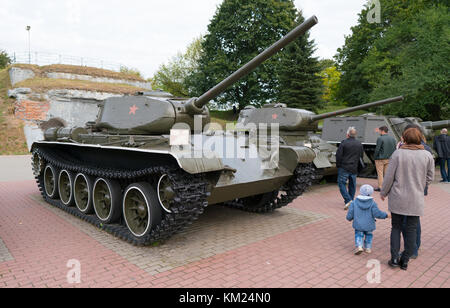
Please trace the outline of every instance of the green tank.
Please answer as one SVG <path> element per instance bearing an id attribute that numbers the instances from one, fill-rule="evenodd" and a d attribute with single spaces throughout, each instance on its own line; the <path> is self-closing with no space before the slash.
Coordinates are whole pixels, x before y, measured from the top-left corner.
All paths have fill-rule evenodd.
<path id="1" fill-rule="evenodd" d="M 199 217 L 209 205 L 222 204 L 253 212 L 270 212 L 287 205 L 306 191 L 318 175 L 317 170 L 327 168 L 317 148 L 321 141 L 312 135 L 321 116 L 305 110 L 291 109 L 279 104 L 268 105 L 260 109 L 248 108 L 242 111 L 237 125 L 231 129 L 219 130 L 211 123 L 207 104 L 266 60 L 314 26 L 318 21 L 314 15 L 219 84 L 198 98 L 178 99 L 164 92 L 139 93 L 138 95 L 110 98 L 102 102 L 96 122 L 88 122 L 85 127 L 50 127 L 44 131 L 44 140 L 32 143 L 32 169 L 43 197 L 47 202 L 104 230 L 117 237 L 136 245 L 147 245 L 165 240 L 184 229 Z"/>

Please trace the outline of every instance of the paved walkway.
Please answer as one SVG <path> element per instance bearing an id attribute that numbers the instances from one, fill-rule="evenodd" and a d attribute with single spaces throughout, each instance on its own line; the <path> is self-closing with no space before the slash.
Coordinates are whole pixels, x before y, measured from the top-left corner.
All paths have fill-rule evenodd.
<path id="1" fill-rule="evenodd" d="M 26 180 L 30 180 L 34 179 L 31 168 L 31 155 L 18 155 L 16 156 L 0 156 L 0 182 L 15 181 Z"/>
<path id="2" fill-rule="evenodd" d="M 337 187 L 333 185 L 316 186 L 289 206 L 274 213 L 265 215 L 251 214 L 212 205 L 191 228 L 184 233 L 175 236 L 159 247 L 137 248 L 121 241 L 102 231 L 43 202 L 34 182 L 30 180 L 0 182 L 0 287 L 225 287 L 450 287 L 450 197 L 449 184 L 435 184 L 431 186 L 426 208 L 426 214 L 422 221 L 422 246 L 419 258 L 412 261 L 407 272 L 387 267 L 389 252 L 390 220 L 378 221 L 374 239 L 373 254 L 353 255 L 354 233 L 350 223 L 346 221 Z M 71 275 L 79 264 L 81 284 L 70 284 L 67 277 L 77 277 Z M 377 263 L 380 270 L 380 283 L 369 283 L 366 277 L 376 278 Z M 382 203 L 377 194 L 376 200 L 382 210 L 387 210 L 387 203 Z M 358 179 L 358 184 L 368 183 L 376 185 L 374 180 Z"/>

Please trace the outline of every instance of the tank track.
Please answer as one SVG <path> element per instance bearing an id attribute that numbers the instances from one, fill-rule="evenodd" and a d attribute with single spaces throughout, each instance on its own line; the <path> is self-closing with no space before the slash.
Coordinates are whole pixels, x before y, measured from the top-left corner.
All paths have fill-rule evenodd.
<path id="1" fill-rule="evenodd" d="M 319 184 L 324 177 L 324 173 L 325 173 L 324 169 L 320 169 L 314 166 L 313 168 L 314 168 L 313 180 L 313 184 Z"/>
<path id="2" fill-rule="evenodd" d="M 63 205 L 61 201 L 52 199 L 47 196 L 44 189 L 43 172 L 39 175 L 35 176 L 39 189 L 45 201 L 50 204 L 103 230 L 118 238 L 136 246 L 146 246 L 161 242 L 180 232 L 195 221 L 204 211 L 208 204 L 206 200 L 210 193 L 208 191 L 208 184 L 203 174 L 191 175 L 176 167 L 171 165 L 146 168 L 141 170 L 124 170 L 102 169 L 94 166 L 90 166 L 85 163 L 61 156 L 43 149 L 36 148 L 33 152 L 38 154 L 45 162 L 45 164 L 51 164 L 57 168 L 75 172 L 81 172 L 87 175 L 118 180 L 123 190 L 128 184 L 144 181 L 151 181 L 163 174 L 167 174 L 173 184 L 173 188 L 176 193 L 175 201 L 171 209 L 171 213 L 165 213 L 160 224 L 146 236 L 139 238 L 134 237 L 125 224 L 122 217 L 120 224 L 112 224 L 108 225 L 102 224 L 95 214 L 91 215 L 83 214 L 75 207 L 68 207 Z"/>
<path id="3" fill-rule="evenodd" d="M 258 213 L 269 213 L 274 211 L 289 204 L 304 193 L 312 184 L 314 182 L 316 173 L 315 168 L 312 164 L 299 164 L 294 172 L 294 176 L 278 191 L 271 192 L 270 201 L 266 202 L 260 206 L 246 206 L 242 199 L 236 199 L 236 200 L 224 203 L 225 206 L 249 212 Z M 280 191 L 286 192 L 280 195 Z"/>

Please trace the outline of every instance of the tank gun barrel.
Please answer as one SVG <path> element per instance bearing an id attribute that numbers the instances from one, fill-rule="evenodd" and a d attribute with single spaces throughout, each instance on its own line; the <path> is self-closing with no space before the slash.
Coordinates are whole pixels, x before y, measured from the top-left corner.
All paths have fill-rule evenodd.
<path id="1" fill-rule="evenodd" d="M 422 122 L 421 124 L 424 128 L 429 129 L 436 130 L 446 128 L 450 128 L 450 120 L 441 120 L 443 121 L 427 122 Z"/>
<path id="2" fill-rule="evenodd" d="M 208 91 L 198 98 L 188 103 L 197 113 L 211 100 L 218 96 L 233 84 L 250 73 L 268 59 L 299 37 L 304 34 L 315 25 L 319 22 L 316 16 L 312 16 L 304 22 L 263 52 L 250 61 L 220 83 Z"/>
<path id="3" fill-rule="evenodd" d="M 320 120 L 337 116 L 345 114 L 352 112 L 366 109 L 383 105 L 395 102 L 399 102 L 404 100 L 404 96 L 398 96 L 400 97 L 396 97 L 383 100 L 366 104 L 358 106 L 348 108 L 336 111 L 323 114 L 314 116 L 312 117 L 311 118 L 310 122 L 315 122 Z"/>

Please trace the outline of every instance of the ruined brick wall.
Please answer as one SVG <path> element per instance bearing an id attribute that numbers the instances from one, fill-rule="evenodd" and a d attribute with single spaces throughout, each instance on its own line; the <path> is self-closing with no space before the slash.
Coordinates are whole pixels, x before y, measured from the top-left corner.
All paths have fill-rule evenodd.
<path id="1" fill-rule="evenodd" d="M 16 118 L 23 120 L 45 121 L 47 118 L 47 114 L 50 109 L 50 103 L 47 101 L 43 101 L 21 100 L 17 100 L 15 106 L 15 114 Z"/>

